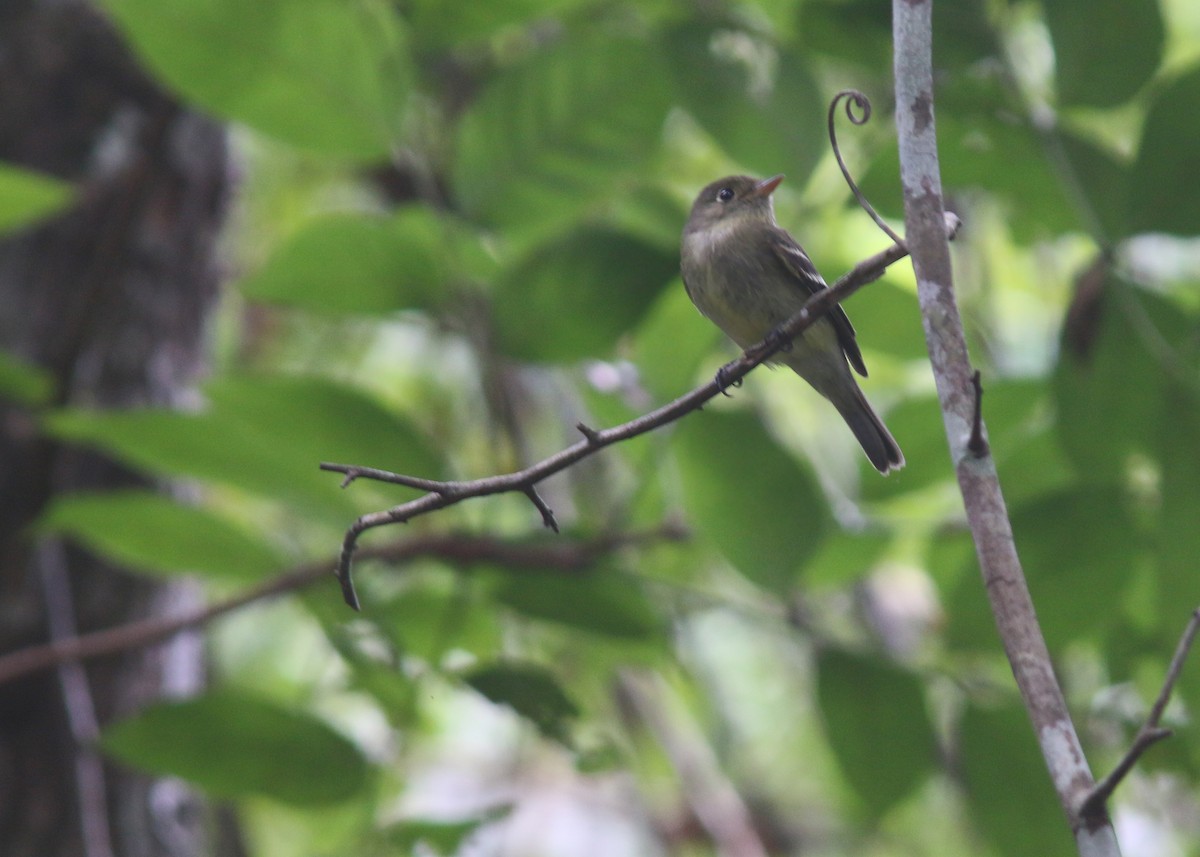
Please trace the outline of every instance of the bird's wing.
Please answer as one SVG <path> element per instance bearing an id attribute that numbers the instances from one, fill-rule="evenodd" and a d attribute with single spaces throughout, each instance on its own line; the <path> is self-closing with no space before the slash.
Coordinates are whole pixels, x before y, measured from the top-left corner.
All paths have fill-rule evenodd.
<path id="1" fill-rule="evenodd" d="M 828 286 L 802 247 L 785 230 L 779 229 L 773 233 L 772 242 L 776 257 L 800 288 L 810 295 L 816 294 Z M 854 328 L 842 306 L 838 303 L 825 315 L 833 324 L 840 344 L 850 364 L 861 376 L 866 377 L 868 373 L 857 341 Z"/>

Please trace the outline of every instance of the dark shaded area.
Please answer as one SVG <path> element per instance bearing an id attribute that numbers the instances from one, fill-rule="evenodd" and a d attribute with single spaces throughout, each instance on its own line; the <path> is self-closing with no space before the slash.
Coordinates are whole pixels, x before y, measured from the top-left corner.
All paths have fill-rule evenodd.
<path id="1" fill-rule="evenodd" d="M 183 109 L 140 70 L 113 29 L 87 3 L 9 0 L 0 6 L 0 159 L 76 183 L 75 203 L 60 216 L 0 240 L 0 348 L 49 372 L 54 384 L 53 406 L 113 408 L 180 403 L 204 366 L 204 324 L 217 296 L 216 238 L 224 215 L 230 180 L 225 135 L 220 125 Z M 204 851 L 205 810 L 192 793 L 177 782 L 158 781 L 106 765 L 88 786 L 86 742 L 92 713 L 100 726 L 164 694 L 186 692 L 203 682 L 200 646 L 185 639 L 156 650 L 97 661 L 71 679 L 69 670 L 40 675 L 0 688 L 0 855 L 185 855 Z M 51 623 L 84 631 L 171 609 L 194 596 L 186 586 L 152 584 L 122 573 L 69 546 L 34 542 L 29 526 L 58 494 L 133 484 L 139 477 L 96 454 L 63 446 L 39 434 L 37 411 L 5 401 L 0 406 L 0 650 L 8 651 L 49 639 Z M 81 833 L 81 819 L 91 819 L 88 834 Z"/>

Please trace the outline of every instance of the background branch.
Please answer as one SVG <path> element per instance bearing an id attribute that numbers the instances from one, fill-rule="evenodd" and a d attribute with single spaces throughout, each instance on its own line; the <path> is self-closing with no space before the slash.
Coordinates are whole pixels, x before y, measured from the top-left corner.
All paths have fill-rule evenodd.
<path id="1" fill-rule="evenodd" d="M 924 327 L 950 451 L 987 592 L 1005 650 L 1052 779 L 1082 855 L 1117 855 L 1120 851 L 1110 822 L 1104 809 L 1086 816 L 1081 811 L 1094 783 L 1043 638 L 1017 554 L 1007 511 L 991 453 L 978 440 L 980 430 L 986 439 L 986 425 L 974 414 L 978 397 L 953 288 L 953 275 L 948 245 L 941 228 L 943 208 L 934 119 L 931 2 L 893 2 L 896 103 L 900 163 L 905 205 L 906 235 L 913 256 Z"/>
<path id="2" fill-rule="evenodd" d="M 174 615 L 153 617 L 78 636 L 59 636 L 51 642 L 22 649 L 0 657 L 0 685 L 55 666 L 142 648 L 191 628 L 203 626 L 224 615 L 249 604 L 296 591 L 327 578 L 330 561 L 325 559 L 296 567 L 228 599 Z M 589 567 L 600 557 L 620 547 L 653 540 L 677 540 L 686 537 L 683 529 L 667 526 L 643 533 L 615 534 L 578 542 L 525 543 L 488 537 L 445 535 L 413 538 L 363 549 L 360 556 L 396 566 L 423 557 L 433 557 L 462 566 L 484 562 L 512 569 L 537 569 L 576 573 Z"/>

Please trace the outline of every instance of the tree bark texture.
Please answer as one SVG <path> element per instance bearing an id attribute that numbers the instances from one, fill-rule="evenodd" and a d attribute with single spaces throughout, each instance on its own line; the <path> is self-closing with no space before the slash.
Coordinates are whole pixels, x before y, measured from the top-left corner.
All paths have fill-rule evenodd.
<path id="1" fill-rule="evenodd" d="M 216 123 L 184 108 L 150 79 L 103 17 L 84 0 L 5 0 L 0 5 L 0 159 L 73 182 L 77 197 L 66 211 L 33 227 L 0 236 L 0 349 L 47 370 L 55 388 L 49 407 L 108 408 L 183 404 L 205 365 L 205 324 L 216 300 L 219 277 L 215 246 L 229 195 L 230 173 L 224 130 Z M 66 857 L 70 855 L 188 855 L 207 851 L 205 809 L 192 792 L 178 782 L 147 777 L 102 761 L 87 745 L 94 730 L 162 696 L 188 693 L 203 684 L 203 659 L 198 642 L 186 638 L 148 651 L 104 659 L 88 665 L 39 674 L 0 688 L 0 857 Z M 182 606 L 198 596 L 187 585 L 149 583 L 110 566 L 72 546 L 34 537 L 29 526 L 47 505 L 67 493 L 145 484 L 142 478 L 96 453 L 67 446 L 39 433 L 39 409 L 0 400 L 0 651 L 46 641 L 56 626 L 84 632 Z"/>

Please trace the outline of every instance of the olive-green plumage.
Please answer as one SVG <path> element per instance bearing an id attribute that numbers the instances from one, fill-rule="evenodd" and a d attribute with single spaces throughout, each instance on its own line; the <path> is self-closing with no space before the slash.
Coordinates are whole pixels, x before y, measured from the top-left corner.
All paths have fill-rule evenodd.
<path id="1" fill-rule="evenodd" d="M 802 248 L 775 220 L 771 194 L 784 177 L 778 176 L 761 181 L 745 176 L 731 176 L 709 184 L 697 197 L 681 239 L 681 269 L 688 295 L 699 310 L 744 349 L 762 341 L 770 331 L 796 313 L 815 292 L 828 287 Z M 904 457 L 891 434 L 871 408 L 850 371 L 851 366 L 864 377 L 867 373 L 849 318 L 839 304 L 799 336 L 788 351 L 777 353 L 773 359 L 790 367 L 836 407 L 876 469 L 884 474 L 904 466 Z"/>

